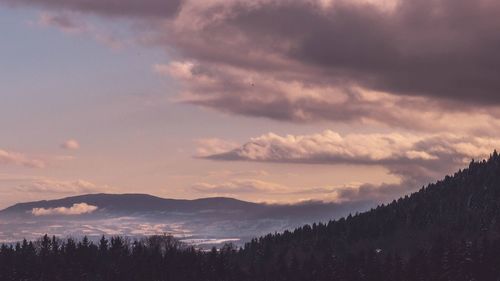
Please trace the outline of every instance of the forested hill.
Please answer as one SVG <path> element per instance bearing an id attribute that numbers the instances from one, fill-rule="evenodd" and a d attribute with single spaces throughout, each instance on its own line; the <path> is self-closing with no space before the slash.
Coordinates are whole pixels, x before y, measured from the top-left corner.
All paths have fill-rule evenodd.
<path id="1" fill-rule="evenodd" d="M 495 151 L 488 160 L 472 161 L 467 168 L 426 187 L 422 187 L 419 191 L 372 210 L 323 224 L 306 225 L 295 230 L 277 234 L 272 234 L 253 240 L 239 253 L 240 264 L 252 265 L 248 268 L 257 275 L 268 278 L 278 271 L 274 268 L 287 269 L 287 280 L 500 280 L 500 272 L 495 264 L 500 262 L 500 155 Z"/>
<path id="2" fill-rule="evenodd" d="M 264 249 L 273 253 L 290 252 L 308 254 L 326 252 L 340 256 L 352 253 L 358 250 L 374 250 L 388 252 L 395 251 L 402 255 L 406 255 L 418 249 L 428 248 L 438 237 L 456 240 L 473 240 L 481 237 L 496 238 L 500 236 L 500 155 L 495 151 L 488 160 L 472 161 L 466 169 L 458 171 L 452 176 L 447 176 L 442 180 L 424 187 L 417 192 L 394 201 L 387 205 L 382 205 L 372 210 L 323 224 L 314 224 L 301 227 L 291 232 L 287 231 L 281 234 L 269 235 L 259 239 L 255 239 L 247 245 L 246 252 L 253 252 L 257 249 Z"/>

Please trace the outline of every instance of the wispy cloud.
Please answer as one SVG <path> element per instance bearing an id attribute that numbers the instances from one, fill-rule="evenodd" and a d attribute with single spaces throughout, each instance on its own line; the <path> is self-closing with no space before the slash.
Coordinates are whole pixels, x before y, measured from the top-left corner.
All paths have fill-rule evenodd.
<path id="1" fill-rule="evenodd" d="M 229 150 L 237 148 L 238 144 L 234 142 L 220 139 L 216 138 L 205 138 L 196 140 L 197 146 L 197 157 L 204 157 L 215 154 L 227 152 Z"/>
<path id="2" fill-rule="evenodd" d="M 316 201 L 333 202 L 339 203 L 348 202 L 374 202 L 374 204 L 388 201 L 406 194 L 420 188 L 419 184 L 411 178 L 402 176 L 400 181 L 395 183 L 383 183 L 379 184 L 361 183 L 354 183 L 342 185 L 327 185 L 315 187 L 301 186 L 303 187 L 293 187 L 273 182 L 253 179 L 236 179 L 214 183 L 209 183 L 203 182 L 195 184 L 191 187 L 193 191 L 214 196 L 237 196 L 248 195 L 259 196 L 267 198 L 266 202 L 271 198 L 284 198 L 286 202 Z"/>
<path id="3" fill-rule="evenodd" d="M 77 215 L 88 214 L 93 212 L 97 210 L 98 208 L 97 206 L 86 204 L 88 203 L 77 203 L 68 208 L 67 207 L 47 208 L 33 208 L 31 213 L 35 216 L 39 216 L 60 215 Z"/>
<path id="4" fill-rule="evenodd" d="M 111 32 L 103 31 L 103 29 L 84 22 L 78 14 L 72 13 L 54 13 L 42 12 L 38 20 L 38 25 L 45 27 L 52 27 L 62 31 L 63 32 L 69 34 L 86 36 L 92 38 L 96 41 L 114 50 L 122 49 L 124 46 L 128 44 L 127 40 L 117 37 Z"/>
<path id="5" fill-rule="evenodd" d="M 47 178 L 32 178 L 34 179 L 24 180 L 18 187 L 17 185 L 16 190 L 23 192 L 45 193 L 68 194 L 80 194 L 84 193 L 107 192 L 113 190 L 113 188 L 109 186 L 105 185 L 98 185 L 94 183 L 84 180 L 77 180 L 71 181 L 59 180 Z"/>
<path id="6" fill-rule="evenodd" d="M 0 164 L 22 166 L 32 168 L 42 168 L 46 166 L 46 163 L 42 160 L 30 157 L 25 155 L 21 153 L 14 152 L 10 152 L 5 150 L 0 149 Z"/>
<path id="7" fill-rule="evenodd" d="M 78 33 L 85 32 L 87 29 L 86 25 L 82 23 L 74 21 L 72 18 L 64 14 L 51 14 L 45 12 L 40 15 L 38 23 L 42 26 L 49 26 L 56 27 L 65 32 L 72 33 Z"/>
<path id="8" fill-rule="evenodd" d="M 397 183 L 390 183 L 372 184 L 368 183 L 354 184 L 350 184 L 338 186 L 327 186 L 323 187 L 303 188 L 295 191 L 291 191 L 287 194 L 298 195 L 303 196 L 303 200 L 318 200 L 330 202 L 331 201 L 339 203 L 346 202 L 373 202 L 376 204 L 386 202 L 405 195 L 411 192 L 415 191 L 421 187 L 416 181 L 409 178 L 402 177 L 401 181 Z"/>
<path id="9" fill-rule="evenodd" d="M 228 194 L 232 195 L 244 193 L 273 193 L 286 192 L 287 188 L 282 185 L 270 182 L 260 180 L 250 179 L 238 179 L 234 180 L 217 184 L 203 183 L 198 183 L 192 186 L 192 189 L 199 192 L 213 194 Z"/>

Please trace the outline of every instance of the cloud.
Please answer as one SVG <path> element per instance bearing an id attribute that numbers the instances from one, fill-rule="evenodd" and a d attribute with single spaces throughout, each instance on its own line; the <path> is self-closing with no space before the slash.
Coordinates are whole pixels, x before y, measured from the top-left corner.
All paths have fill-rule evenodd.
<path id="1" fill-rule="evenodd" d="M 378 1 L 330 1 L 330 5 L 324 5 L 325 1 L 310 1 L 265 0 L 261 1 L 210 1 L 204 5 L 194 1 L 186 1 L 171 28 L 178 37 L 165 39 L 165 43 L 175 45 L 184 56 L 211 68 L 222 66 L 247 71 L 258 71 L 278 81 L 299 81 L 306 85 L 314 85 L 323 87 L 353 84 L 374 90 L 390 92 L 399 95 L 422 96 L 465 100 L 476 103 L 500 102 L 496 94 L 500 87 L 490 60 L 495 57 L 498 44 L 496 37 L 496 28 L 499 24 L 500 6 L 497 1 L 489 0 L 476 1 L 470 0 L 425 0 L 416 2 L 409 0 L 394 1 L 393 8 L 388 9 L 377 4 Z"/>
<path id="2" fill-rule="evenodd" d="M 43 168 L 46 166 L 45 162 L 39 159 L 31 158 L 23 154 L 14 152 L 10 152 L 5 150 L 0 149 L 0 164 L 22 166 L 32 168 Z"/>
<path id="3" fill-rule="evenodd" d="M 1 2 L 14 6 L 28 5 L 57 10 L 66 10 L 80 12 L 88 12 L 100 15 L 107 16 L 132 17 L 151 17 L 155 18 L 160 17 L 169 17 L 175 14 L 179 7 L 181 0 L 143 0 L 139 1 L 135 0 L 128 0 L 116 2 L 115 0 L 1 0 Z"/>
<path id="4" fill-rule="evenodd" d="M 500 87 L 492 58 L 496 56 L 497 43 L 495 28 L 499 23 L 500 6 L 496 1 L 406 0 L 394 1 L 390 4 L 379 5 L 380 1 L 326 1 L 281 1 L 214 1 L 201 5 L 194 1 L 186 1 L 176 19 L 164 34 L 163 45 L 176 47 L 179 60 L 161 68 L 163 72 L 178 79 L 184 88 L 181 101 L 215 109 L 227 113 L 295 122 L 311 122 L 327 120 L 344 122 L 377 123 L 406 128 L 437 131 L 450 126 L 450 119 L 465 121 L 484 117 L 477 110 L 488 104 L 498 105 L 500 100 L 496 94 Z M 488 124 L 494 124 L 499 109 L 487 106 Z M 474 125 L 466 124 L 472 131 Z"/>
<path id="5" fill-rule="evenodd" d="M 428 134 L 390 133 L 382 134 L 370 133 L 350 134 L 342 135 L 329 129 L 323 132 L 309 135 L 291 135 L 281 136 L 273 133 L 269 133 L 255 138 L 237 148 L 225 152 L 204 156 L 207 158 L 217 160 L 234 160 L 274 162 L 337 164 L 387 165 L 411 163 L 430 163 L 442 160 L 443 156 L 448 155 L 456 157 L 457 161 L 462 162 L 464 158 L 468 158 L 486 155 L 496 147 L 500 146 L 500 141 L 493 138 L 470 137 L 451 134 Z"/>
<path id="6" fill-rule="evenodd" d="M 345 202 L 386 202 L 397 198 L 417 189 L 422 186 L 413 179 L 409 177 L 401 177 L 400 182 L 375 184 L 365 183 L 354 183 L 337 186 L 307 187 L 295 188 L 272 182 L 253 179 L 236 179 L 224 182 L 214 183 L 208 183 L 204 182 L 195 184 L 191 187 L 193 191 L 218 196 L 239 196 L 249 194 L 255 195 L 278 196 L 285 198 L 301 201 L 318 201 L 342 203 Z"/>
<path id="7" fill-rule="evenodd" d="M 65 32 L 72 33 L 78 33 L 85 32 L 87 28 L 84 24 L 75 21 L 70 17 L 64 14 L 50 14 L 45 12 L 40 15 L 39 22 L 40 26 L 51 26 L 56 27 L 60 29 Z"/>
<path id="8" fill-rule="evenodd" d="M 214 194 L 229 194 L 254 193 L 275 193 L 284 192 L 287 190 L 284 186 L 274 183 L 259 180 L 251 179 L 238 179 L 218 184 L 202 183 L 198 183 L 192 186 L 192 189 L 198 192 Z"/>
<path id="9" fill-rule="evenodd" d="M 400 182 L 396 183 L 391 183 L 371 184 L 369 183 L 353 184 L 338 186 L 333 186 L 310 188 L 304 188 L 298 191 L 290 192 L 289 194 L 304 196 L 308 200 L 320 200 L 329 202 L 333 201 L 338 203 L 347 202 L 369 202 L 382 203 L 387 202 L 405 195 L 418 189 L 422 184 L 410 178 L 402 177 Z"/>
<path id="10" fill-rule="evenodd" d="M 127 40 L 117 36 L 111 32 L 105 32 L 102 27 L 91 25 L 93 24 L 88 24 L 81 20 L 81 16 L 77 14 L 61 12 L 62 13 L 54 13 L 42 12 L 39 17 L 38 24 L 43 27 L 53 27 L 65 33 L 81 35 L 89 37 L 113 50 L 117 50 L 121 49 L 128 44 Z"/>
<path id="11" fill-rule="evenodd" d="M 200 157 L 204 157 L 210 155 L 226 152 L 227 151 L 238 147 L 237 143 L 216 138 L 203 138 L 205 139 L 200 139 L 196 140 L 197 146 L 197 155 Z"/>
<path id="12" fill-rule="evenodd" d="M 221 177 L 225 178 L 236 177 L 240 178 L 243 177 L 258 177 L 269 176 L 270 174 L 268 171 L 264 170 L 213 170 L 215 171 L 210 171 L 206 173 L 206 177 Z"/>
<path id="13" fill-rule="evenodd" d="M 154 71 L 177 78 L 183 90 L 179 98 L 182 102 L 210 108 L 227 113 L 292 122 L 305 122 L 332 121 L 349 123 L 376 124 L 427 131 L 441 131 L 447 128 L 486 132 L 493 127 L 498 128 L 500 97 L 496 93 L 500 90 L 498 48 L 497 28 L 500 24 L 500 4 L 493 0 L 387 0 L 383 1 L 367 0 L 213 0 L 207 1 L 185 0 L 168 1 L 154 0 L 125 0 L 118 5 L 112 0 L 0 0 L 11 5 L 39 6 L 57 13 L 94 14 L 113 19 L 118 16 L 129 20 L 132 32 L 144 46 L 165 48 L 172 62 L 168 65 L 155 64 Z M 71 29 L 74 25 L 67 18 L 53 17 L 44 21 Z"/>
<path id="14" fill-rule="evenodd" d="M 35 178 L 31 179 L 25 180 L 15 189 L 22 192 L 48 193 L 69 194 L 80 194 L 102 192 L 112 190 L 112 188 L 106 185 L 100 186 L 94 183 L 88 181 L 82 180 L 68 181 L 58 180 L 46 178 Z"/>
<path id="15" fill-rule="evenodd" d="M 397 133 L 377 134 L 350 134 L 342 135 L 329 129 L 321 133 L 309 135 L 291 135 L 281 136 L 271 133 L 254 138 L 235 149 L 221 153 L 205 156 L 205 158 L 220 161 L 251 161 L 281 163 L 298 163 L 335 165 L 339 164 L 380 166 L 386 168 L 390 173 L 399 177 L 401 182 L 394 184 L 384 184 L 380 185 L 362 184 L 356 187 L 340 188 L 336 187 L 332 188 L 306 189 L 305 193 L 330 193 L 340 200 L 352 199 L 356 197 L 388 197 L 396 193 L 400 195 L 407 191 L 415 190 L 423 185 L 436 180 L 453 171 L 464 166 L 472 159 L 484 158 L 496 148 L 500 147 L 500 140 L 493 138 L 483 137 L 463 136 L 451 134 L 401 134 Z"/>
<path id="16" fill-rule="evenodd" d="M 73 139 L 70 139 L 61 144 L 61 148 L 67 149 L 70 150 L 78 150 L 80 147 L 80 145 L 78 141 Z"/>
<path id="17" fill-rule="evenodd" d="M 97 206 L 86 204 L 88 203 L 77 203 L 68 208 L 67 207 L 47 208 L 33 208 L 31 213 L 35 216 L 39 216 L 62 215 L 77 215 L 88 214 L 93 212 L 97 210 L 98 208 Z"/>

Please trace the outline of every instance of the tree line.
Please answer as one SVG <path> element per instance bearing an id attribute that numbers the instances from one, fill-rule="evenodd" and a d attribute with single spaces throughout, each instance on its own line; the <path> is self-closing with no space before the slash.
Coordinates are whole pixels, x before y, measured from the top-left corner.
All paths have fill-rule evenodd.
<path id="1" fill-rule="evenodd" d="M 72 239 L 62 241 L 54 237 L 45 236 L 34 242 L 25 240 L 14 245 L 4 245 L 0 247 L 0 280 L 11 281 L 31 280 L 50 281 L 70 281 L 75 280 L 142 281 L 177 280 L 181 281 L 262 280 L 341 280 L 408 281 L 427 280 L 468 281 L 472 280 L 497 281 L 500 276 L 500 239 L 491 240 L 487 239 L 468 241 L 464 240 L 457 242 L 449 237 L 440 237 L 427 249 L 420 249 L 411 255 L 403 257 L 396 252 L 385 252 L 381 249 L 363 250 L 341 257 L 336 256 L 333 252 L 324 251 L 300 257 L 290 252 L 273 253 L 259 252 L 250 253 L 248 248 L 237 249 L 230 245 L 206 252 L 184 245 L 171 236 L 155 236 L 131 242 L 121 237 L 103 238 L 98 243 L 94 243 L 85 238 L 77 242 Z"/>

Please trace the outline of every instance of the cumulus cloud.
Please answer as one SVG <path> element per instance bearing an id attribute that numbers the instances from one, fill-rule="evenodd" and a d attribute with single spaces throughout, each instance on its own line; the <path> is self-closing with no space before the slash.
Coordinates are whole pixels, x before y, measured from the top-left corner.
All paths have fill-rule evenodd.
<path id="1" fill-rule="evenodd" d="M 404 133 L 389 133 L 383 134 L 367 133 L 342 135 L 329 129 L 321 133 L 308 135 L 291 135 L 281 136 L 273 133 L 269 133 L 255 138 L 237 148 L 221 153 L 212 154 L 204 157 L 217 160 L 239 160 L 254 161 L 310 163 L 384 165 L 412 163 L 418 162 L 423 163 L 442 161 L 444 155 L 452 155 L 461 162 L 465 159 L 486 155 L 500 145 L 500 141 L 492 138 L 469 137 L 447 134 L 424 135 Z"/>
<path id="2" fill-rule="evenodd" d="M 279 184 L 259 180 L 251 179 L 239 179 L 217 184 L 203 183 L 198 183 L 192 186 L 193 190 L 204 193 L 217 194 L 229 194 L 254 193 L 273 193 L 286 192 L 287 188 Z"/>
<path id="3" fill-rule="evenodd" d="M 396 194 L 400 195 L 408 191 L 414 190 L 425 184 L 438 179 L 451 172 L 466 165 L 471 159 L 486 157 L 496 148 L 500 146 L 500 140 L 494 138 L 482 137 L 461 136 L 452 134 L 427 134 L 423 135 L 391 133 L 385 134 L 350 134 L 342 135 L 329 129 L 321 133 L 309 135 L 291 135 L 281 136 L 271 133 L 254 138 L 237 148 L 226 152 L 206 156 L 204 158 L 221 161 L 252 161 L 282 163 L 301 163 L 334 165 L 339 164 L 364 165 L 380 166 L 386 168 L 388 172 L 399 177 L 401 182 L 394 184 L 384 184 L 380 185 L 364 184 L 354 187 L 305 189 L 306 193 L 319 193 L 332 194 L 341 201 L 350 198 L 389 197 Z"/>
<path id="4" fill-rule="evenodd" d="M 39 216 L 62 215 L 77 215 L 88 214 L 93 212 L 97 210 L 98 208 L 97 206 L 86 204 L 88 203 L 77 203 L 68 208 L 67 207 L 47 208 L 33 208 L 31 213 L 35 216 Z"/>
<path id="5" fill-rule="evenodd" d="M 68 181 L 51 179 L 47 178 L 32 178 L 34 179 L 25 180 L 16 188 L 18 191 L 27 192 L 46 193 L 75 194 L 90 193 L 103 192 L 111 190 L 112 188 L 106 185 L 101 186 L 91 182 L 83 180 Z"/>
<path id="6" fill-rule="evenodd" d="M 314 163 L 335 164 L 396 165 L 411 163 L 430 163 L 443 161 L 445 156 L 453 156 L 455 162 L 462 162 L 466 159 L 488 155 L 496 147 L 500 146 L 500 140 L 489 138 L 462 136 L 451 134 L 428 134 L 422 135 L 405 133 L 366 133 L 342 135 L 329 129 L 321 133 L 308 135 L 291 135 L 281 136 L 273 133 L 269 133 L 255 138 L 235 149 L 206 156 L 206 158 L 217 160 L 235 160 L 277 162 Z"/>
<path id="7" fill-rule="evenodd" d="M 45 162 L 39 159 L 32 158 L 20 153 L 15 152 L 11 152 L 4 150 L 0 149 L 0 164 L 7 164 L 27 167 L 32 168 L 42 168 L 46 166 Z"/>
<path id="8" fill-rule="evenodd" d="M 78 150 L 80 147 L 80 145 L 78 141 L 73 139 L 70 139 L 61 144 L 61 148 L 72 150 Z"/>

